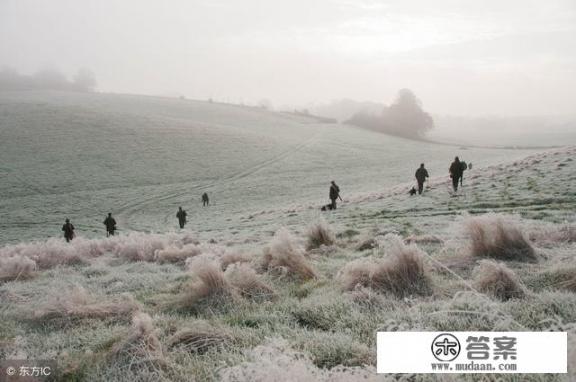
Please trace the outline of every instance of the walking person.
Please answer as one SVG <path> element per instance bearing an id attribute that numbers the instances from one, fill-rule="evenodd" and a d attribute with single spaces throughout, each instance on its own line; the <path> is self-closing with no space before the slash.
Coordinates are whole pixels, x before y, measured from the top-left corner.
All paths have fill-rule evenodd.
<path id="1" fill-rule="evenodd" d="M 416 170 L 415 175 L 418 185 L 418 195 L 422 194 L 424 187 L 424 183 L 429 176 L 428 172 L 427 171 L 424 166 L 425 166 L 424 163 L 421 163 L 420 167 Z"/>
<path id="2" fill-rule="evenodd" d="M 179 207 L 179 209 L 176 215 L 176 216 L 178 219 L 180 228 L 183 229 L 187 221 L 186 220 L 187 215 L 186 211 L 181 208 L 183 207 Z"/>
<path id="3" fill-rule="evenodd" d="M 449 171 L 452 182 L 454 192 L 457 192 L 460 179 L 461 179 L 463 173 L 463 169 L 462 164 L 457 156 L 455 158 L 451 165 L 450 166 Z"/>
<path id="4" fill-rule="evenodd" d="M 70 242 L 75 236 L 74 229 L 75 229 L 68 218 L 65 218 L 65 223 L 62 227 L 62 231 L 64 232 L 64 237 L 66 240 L 66 242 Z"/>
<path id="5" fill-rule="evenodd" d="M 342 200 L 340 196 L 340 190 L 339 188 L 334 181 L 331 181 L 331 184 L 329 192 L 329 197 L 331 201 L 330 208 L 331 209 L 335 209 L 337 208 L 336 201 L 339 197 L 341 201 Z"/>
<path id="6" fill-rule="evenodd" d="M 116 228 L 116 222 L 111 213 L 108 213 L 108 215 L 103 222 L 106 228 L 106 235 L 107 237 L 112 236 L 114 236 Z"/>
<path id="7" fill-rule="evenodd" d="M 205 191 L 202 196 L 203 207 L 204 206 L 209 206 L 209 198 L 207 193 Z"/>

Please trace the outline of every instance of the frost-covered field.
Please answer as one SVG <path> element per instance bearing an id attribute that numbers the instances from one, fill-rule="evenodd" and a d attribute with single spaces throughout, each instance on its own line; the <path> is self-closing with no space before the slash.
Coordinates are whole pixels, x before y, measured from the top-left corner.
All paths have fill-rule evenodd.
<path id="1" fill-rule="evenodd" d="M 441 378 L 436 376 L 375 376 L 375 331 L 380 330 L 562 330 L 569 331 L 569 375 L 501 376 L 504 381 L 570 381 L 575 379 L 576 285 L 575 146 L 542 152 L 467 149 L 411 142 L 341 126 L 317 124 L 308 119 L 245 108 L 178 100 L 120 96 L 12 93 L 0 95 L 2 179 L 0 277 L 0 359 L 57 359 L 59 376 L 84 380 L 142 380 L 313 381 L 396 380 L 419 381 L 493 380 L 472 375 Z M 475 166 L 465 174 L 464 188 L 458 197 L 450 197 L 446 171 L 451 158 L 457 154 Z M 432 176 L 427 192 L 419 198 L 406 195 L 416 166 L 424 160 Z M 344 202 L 337 211 L 320 213 L 331 177 L 343 188 Z M 100 224 L 108 209 L 118 217 L 122 235 L 103 239 Z M 69 246 L 59 237 L 63 217 L 70 215 L 80 235 Z M 191 213 L 189 228 L 176 233 L 174 213 L 180 203 Z M 199 195 L 207 189 L 216 204 L 208 208 L 199 207 Z"/>
<path id="2" fill-rule="evenodd" d="M 116 216 L 121 232 L 138 231 L 166 232 L 177 228 L 176 211 L 180 204 L 189 212 L 189 228 L 207 239 L 217 236 L 230 239 L 244 227 L 251 236 L 266 230 L 274 231 L 286 222 L 287 214 L 275 215 L 272 226 L 246 221 L 250 216 L 268 211 L 278 211 L 285 207 L 320 206 L 326 203 L 330 179 L 341 185 L 344 200 L 359 192 L 378 191 L 399 183 L 412 182 L 414 171 L 424 161 L 432 175 L 445 175 L 451 160 L 457 155 L 479 167 L 523 157 L 530 151 L 471 149 L 414 142 L 345 126 L 315 123 L 313 119 L 243 107 L 154 97 L 40 92 L 0 92 L 0 244 L 58 236 L 65 217 L 70 217 L 82 237 L 102 236 L 104 215 L 110 211 Z M 215 205 L 209 209 L 201 209 L 200 195 L 207 191 Z M 299 224 L 308 221 L 309 215 L 299 215 Z"/>

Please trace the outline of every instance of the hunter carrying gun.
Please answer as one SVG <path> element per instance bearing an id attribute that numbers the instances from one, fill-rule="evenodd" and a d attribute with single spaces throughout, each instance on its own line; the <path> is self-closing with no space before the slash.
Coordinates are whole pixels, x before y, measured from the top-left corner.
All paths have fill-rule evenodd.
<path id="1" fill-rule="evenodd" d="M 335 209 L 337 208 L 336 201 L 338 199 L 342 200 L 339 193 L 340 193 L 340 189 L 339 188 L 334 181 L 331 181 L 331 184 L 329 193 L 329 197 L 331 201 L 330 209 Z"/>

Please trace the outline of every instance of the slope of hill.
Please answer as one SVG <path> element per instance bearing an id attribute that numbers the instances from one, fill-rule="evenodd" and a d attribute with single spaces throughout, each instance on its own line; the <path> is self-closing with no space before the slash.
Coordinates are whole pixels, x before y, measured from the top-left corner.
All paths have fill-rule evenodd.
<path id="1" fill-rule="evenodd" d="M 60 236 L 60 227 L 65 217 L 70 217 L 81 235 L 87 237 L 102 235 L 102 221 L 107 211 L 115 214 L 121 231 L 165 232 L 176 228 L 175 211 L 180 204 L 190 213 L 190 229 L 211 235 L 215 232 L 227 236 L 237 231 L 241 217 L 294 205 L 308 204 L 317 207 L 326 203 L 329 181 L 335 180 L 341 185 L 344 197 L 412 180 L 415 168 L 424 161 L 432 174 L 444 174 L 454 154 L 480 167 L 528 155 L 531 151 L 469 149 L 415 142 L 335 124 L 322 124 L 306 117 L 269 112 L 259 109 L 213 103 L 154 97 L 54 92 L 0 92 L 0 215 L 0 243 Z M 212 208 L 200 209 L 200 195 L 207 191 L 213 202 Z"/>
<path id="2" fill-rule="evenodd" d="M 108 239 L 76 239 L 69 245 L 58 239 L 0 247 L 0 356 L 5 359 L 52 359 L 58 363 L 57 374 L 60 378 L 99 380 L 271 380 L 286 381 L 295 379 L 328 381 L 398 380 L 391 377 L 375 375 L 375 334 L 377 330 L 474 330 L 569 331 L 569 374 L 500 375 L 499 381 L 570 381 L 575 378 L 576 356 L 572 350 L 576 340 L 576 264 L 572 256 L 576 247 L 576 174 L 573 168 L 576 146 L 531 155 L 523 159 L 482 168 L 476 166 L 468 175 L 462 192 L 451 198 L 447 176 L 434 176 L 424 196 L 409 197 L 404 184 L 352 195 L 337 211 L 321 214 L 307 201 L 289 208 L 279 208 L 236 219 L 237 234 L 220 230 L 212 236 L 190 232 L 155 234 L 132 233 Z M 412 375 L 410 381 L 438 381 L 435 375 Z M 271 238 L 270 232 L 282 224 L 292 231 L 280 230 Z M 469 375 L 466 380 L 484 380 L 477 375 Z"/>
<path id="3" fill-rule="evenodd" d="M 572 381 L 575 377 L 576 353 L 576 264 L 572 256 L 576 247 L 575 146 L 541 152 L 476 149 L 454 152 L 454 147 L 409 141 L 336 125 L 321 125 L 300 116 L 279 115 L 261 110 L 198 102 L 144 97 L 55 93 L 2 93 L 0 99 L 2 177 L 0 271 L 0 359 L 47 359 L 56 362 L 55 376 L 60 379 L 108 381 L 263 380 L 398 380 L 375 374 L 375 333 L 379 330 L 557 330 L 569 332 L 569 367 L 567 375 L 523 375 L 525 381 Z M 462 190 L 453 196 L 445 171 L 454 153 L 475 164 L 466 173 Z M 409 197 L 412 173 L 423 157 L 432 176 L 423 196 Z M 336 211 L 320 212 L 331 177 L 342 186 L 344 200 Z M 101 221 L 107 209 L 115 213 L 122 229 L 119 236 L 101 239 Z M 66 245 L 58 230 L 65 215 L 77 224 L 79 237 Z M 174 212 L 181 203 L 192 213 L 187 229 L 174 233 Z M 209 191 L 215 204 L 206 208 L 196 207 L 201 191 Z M 437 376 L 415 374 L 410 381 L 435 381 Z M 505 382 L 519 379 L 514 375 L 499 377 Z M 467 380 L 482 380 L 475 374 Z"/>

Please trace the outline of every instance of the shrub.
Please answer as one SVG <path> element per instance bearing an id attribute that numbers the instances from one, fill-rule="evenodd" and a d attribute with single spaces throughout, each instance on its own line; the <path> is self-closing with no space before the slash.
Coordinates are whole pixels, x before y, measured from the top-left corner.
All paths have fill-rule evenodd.
<path id="1" fill-rule="evenodd" d="M 486 215 L 479 217 L 475 217 L 468 220 L 465 225 L 468 234 L 471 240 L 471 252 L 474 256 L 481 257 L 487 257 L 500 260 L 532 262 L 537 262 L 537 256 L 533 248 L 521 231 L 516 225 L 509 221 L 505 221 L 500 217 L 493 215 Z"/>
<path id="2" fill-rule="evenodd" d="M 487 294 L 504 301 L 515 298 L 523 298 L 526 293 L 525 288 L 520 281 L 514 272 L 502 263 L 497 263 L 492 261 L 484 260 L 476 267 L 475 272 L 474 287 L 479 291 Z"/>
<path id="3" fill-rule="evenodd" d="M 263 270 L 270 270 L 274 268 L 282 268 L 286 273 L 305 280 L 318 277 L 315 271 L 305 258 L 303 249 L 297 243 L 294 237 L 285 229 L 280 229 L 275 235 L 269 247 L 265 249 L 262 264 Z"/>
<path id="4" fill-rule="evenodd" d="M 310 226 L 308 228 L 306 232 L 307 242 L 307 250 L 318 248 L 323 245 L 327 246 L 331 246 L 336 242 L 336 238 L 330 227 L 324 218 L 322 218 Z"/>
<path id="5" fill-rule="evenodd" d="M 0 257 L 0 282 L 6 281 L 27 279 L 32 277 L 36 268 L 36 262 L 32 260 L 27 257 L 19 255 L 15 255 L 8 257 Z"/>

